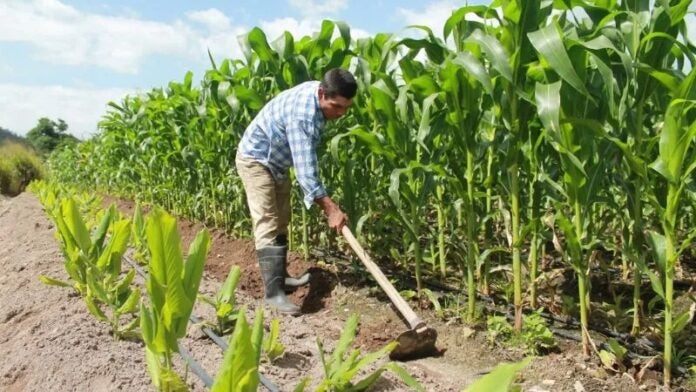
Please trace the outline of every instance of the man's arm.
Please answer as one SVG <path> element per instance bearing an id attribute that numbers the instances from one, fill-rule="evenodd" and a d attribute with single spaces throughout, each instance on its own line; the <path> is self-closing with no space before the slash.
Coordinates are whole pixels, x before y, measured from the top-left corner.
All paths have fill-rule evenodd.
<path id="1" fill-rule="evenodd" d="M 287 130 L 287 136 L 294 168 L 295 170 L 295 176 L 304 194 L 303 200 L 306 208 L 310 208 L 314 201 L 328 195 L 319 178 L 318 162 L 316 151 L 316 143 L 314 133 L 314 126 L 310 121 L 304 120 L 291 122 Z"/>

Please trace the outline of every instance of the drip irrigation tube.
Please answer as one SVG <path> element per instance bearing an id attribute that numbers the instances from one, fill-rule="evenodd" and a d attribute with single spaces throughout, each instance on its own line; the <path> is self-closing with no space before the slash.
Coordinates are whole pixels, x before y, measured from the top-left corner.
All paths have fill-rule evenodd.
<path id="1" fill-rule="evenodd" d="M 206 386 L 207 388 L 211 388 L 214 380 L 207 373 L 184 348 L 180 346 L 179 349 L 179 353 L 184 360 L 191 366 L 193 373 L 197 375 Z M 205 327 L 202 327 L 203 332 L 219 347 L 220 347 L 224 353 L 228 348 L 228 344 L 222 338 L 209 328 Z M 259 371 L 259 378 L 262 385 L 271 392 L 279 392 L 279 388 Z M 136 271 L 143 278 L 147 279 L 147 273 L 137 263 L 125 255 L 124 258 Z M 203 321 L 191 313 L 189 320 L 195 324 L 201 323 Z"/>
<path id="2" fill-rule="evenodd" d="M 653 343 L 645 338 L 638 338 L 634 337 L 629 334 L 616 332 L 601 328 L 591 327 L 590 330 L 615 339 L 638 354 L 628 353 L 629 357 L 642 355 L 647 356 L 659 355 L 661 351 L 661 347 L 655 347 Z M 498 305 L 492 297 L 477 293 L 477 297 L 489 303 L 483 307 L 493 312 L 504 314 L 510 320 L 514 319 L 510 312 L 514 311 L 514 307 L 512 304 Z M 562 324 L 565 326 L 580 329 L 580 323 L 574 318 L 567 320 L 559 318 L 548 312 L 542 312 L 539 314 L 549 322 Z M 459 290 L 446 284 L 426 279 L 422 279 L 422 283 L 426 286 L 444 292 L 461 293 L 466 299 L 467 295 Z M 330 251 L 314 250 L 311 252 L 315 256 L 319 256 L 344 265 L 350 263 L 347 259 Z M 580 335 L 567 330 L 550 327 L 550 330 L 556 335 L 560 337 L 576 341 L 581 341 Z M 409 288 L 414 289 L 415 285 L 405 279 L 404 284 Z M 501 305 L 507 311 L 501 311 Z M 677 369 L 678 373 L 684 369 Z"/>
<path id="3" fill-rule="evenodd" d="M 213 380 L 212 378 L 190 354 L 185 348 L 179 346 L 179 353 L 183 360 L 188 363 L 191 368 L 192 372 L 198 376 L 207 388 L 211 388 L 213 384 Z"/>

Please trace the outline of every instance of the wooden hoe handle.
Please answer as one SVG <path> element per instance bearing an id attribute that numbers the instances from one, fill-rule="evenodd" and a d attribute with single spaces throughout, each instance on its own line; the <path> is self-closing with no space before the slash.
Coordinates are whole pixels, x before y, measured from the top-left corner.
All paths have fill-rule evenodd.
<path id="1" fill-rule="evenodd" d="M 393 303 L 405 318 L 411 329 L 417 329 L 421 327 L 425 324 L 415 313 L 378 267 L 359 243 L 351 231 L 347 226 L 343 226 L 342 233 L 353 250 L 363 263 Z"/>

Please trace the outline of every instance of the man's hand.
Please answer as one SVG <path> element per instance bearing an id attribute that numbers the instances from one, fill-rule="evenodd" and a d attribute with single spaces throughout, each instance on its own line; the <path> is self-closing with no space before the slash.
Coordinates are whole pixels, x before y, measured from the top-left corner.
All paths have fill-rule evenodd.
<path id="1" fill-rule="evenodd" d="M 341 210 L 339 206 L 335 203 L 327 196 L 314 200 L 323 210 L 328 222 L 329 227 L 335 230 L 340 233 L 343 226 L 347 224 L 348 218 L 346 214 Z"/>

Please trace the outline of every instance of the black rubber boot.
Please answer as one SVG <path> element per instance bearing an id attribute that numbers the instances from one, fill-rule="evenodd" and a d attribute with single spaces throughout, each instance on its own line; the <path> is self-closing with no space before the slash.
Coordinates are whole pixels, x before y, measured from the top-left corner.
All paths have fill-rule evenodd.
<path id="1" fill-rule="evenodd" d="M 300 315 L 300 308 L 296 305 L 289 301 L 285 294 L 284 287 L 285 259 L 287 248 L 282 246 L 269 246 L 258 250 L 257 251 L 258 260 L 264 283 L 265 293 L 265 302 L 269 305 L 276 308 L 280 312 L 285 314 Z"/>
<path id="2" fill-rule="evenodd" d="M 277 235 L 275 241 L 276 245 L 284 247 L 283 267 L 285 280 L 284 279 L 285 287 L 285 291 L 293 291 L 294 288 L 308 284 L 310 279 L 310 274 L 311 273 L 307 272 L 298 278 L 292 277 L 287 271 L 287 239 L 286 235 Z"/>

